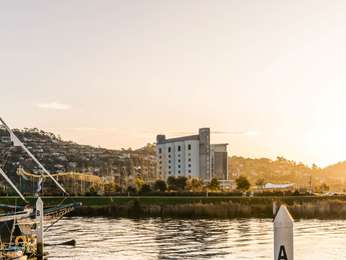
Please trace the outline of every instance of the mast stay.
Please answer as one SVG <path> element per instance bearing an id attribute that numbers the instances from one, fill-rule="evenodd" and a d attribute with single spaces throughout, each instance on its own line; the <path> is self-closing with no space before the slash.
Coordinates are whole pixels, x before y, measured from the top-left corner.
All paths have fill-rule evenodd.
<path id="1" fill-rule="evenodd" d="M 63 194 L 69 195 L 69 194 L 63 187 L 49 172 L 36 158 L 28 149 L 18 138 L 10 128 L 4 121 L 0 116 L 0 121 L 4 126 L 9 133 L 10 134 L 10 138 L 13 143 L 14 146 L 20 146 L 32 159 L 43 171 L 48 177 L 52 179 L 52 181 L 65 193 Z M 42 181 L 43 178 L 40 178 L 39 182 L 38 180 L 38 187 L 39 185 L 38 193 L 40 190 L 40 188 Z"/>
<path id="2" fill-rule="evenodd" d="M 0 169 L 0 173 L 4 178 L 17 193 L 27 204 L 28 202 L 23 195 L 17 188 L 5 173 L 2 169 L 1 167 Z"/>

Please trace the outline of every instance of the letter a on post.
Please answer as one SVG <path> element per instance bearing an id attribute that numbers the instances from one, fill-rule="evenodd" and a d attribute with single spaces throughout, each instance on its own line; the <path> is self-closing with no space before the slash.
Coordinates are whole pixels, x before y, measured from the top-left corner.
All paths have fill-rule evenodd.
<path id="1" fill-rule="evenodd" d="M 280 247 L 278 258 L 277 260 L 288 260 L 287 254 L 284 246 L 282 244 Z"/>

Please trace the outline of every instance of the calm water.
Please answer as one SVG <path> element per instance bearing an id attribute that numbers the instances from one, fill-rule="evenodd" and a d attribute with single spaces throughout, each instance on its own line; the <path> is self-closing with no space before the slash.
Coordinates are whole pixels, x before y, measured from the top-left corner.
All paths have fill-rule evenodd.
<path id="1" fill-rule="evenodd" d="M 158 259 L 272 259 L 272 224 L 271 220 L 248 219 L 244 220 L 172 220 L 152 219 L 138 220 L 94 218 L 67 218 L 55 225 L 46 236 L 46 241 L 50 243 L 76 239 L 77 247 L 46 247 L 51 259 L 139 259 L 143 260 Z M 346 221 L 333 221 L 305 220 L 295 223 L 295 258 L 299 260 L 323 260 L 346 259 Z"/>

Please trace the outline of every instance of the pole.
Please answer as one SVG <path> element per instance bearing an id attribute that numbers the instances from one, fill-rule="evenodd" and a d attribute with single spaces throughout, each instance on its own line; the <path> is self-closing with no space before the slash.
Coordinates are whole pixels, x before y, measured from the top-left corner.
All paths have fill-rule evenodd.
<path id="1" fill-rule="evenodd" d="M 37 245 L 37 258 L 38 260 L 42 260 L 43 259 L 44 247 L 44 240 L 43 221 L 44 214 L 43 207 L 43 202 L 41 198 L 39 196 L 36 202 L 36 225 Z"/>
<path id="2" fill-rule="evenodd" d="M 278 210 L 278 207 L 276 206 L 278 206 L 276 201 L 273 201 L 273 215 L 274 219 Z"/>
<path id="3" fill-rule="evenodd" d="M 293 235 L 293 225 L 294 221 L 287 208 L 284 204 L 279 209 L 277 213 L 273 223 L 274 227 L 274 260 L 294 260 Z"/>

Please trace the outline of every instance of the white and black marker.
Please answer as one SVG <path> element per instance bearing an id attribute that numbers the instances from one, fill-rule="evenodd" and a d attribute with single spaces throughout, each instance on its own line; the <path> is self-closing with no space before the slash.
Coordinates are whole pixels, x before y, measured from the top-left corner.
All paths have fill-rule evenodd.
<path id="1" fill-rule="evenodd" d="M 293 230 L 293 225 L 294 221 L 287 208 L 285 205 L 281 205 L 274 219 L 274 260 L 293 260 L 294 258 Z"/>
<path id="2" fill-rule="evenodd" d="M 39 197 L 36 202 L 36 225 L 37 245 L 37 258 L 38 260 L 43 259 L 44 251 L 44 238 L 43 223 L 44 213 L 43 202 L 41 198 Z"/>

